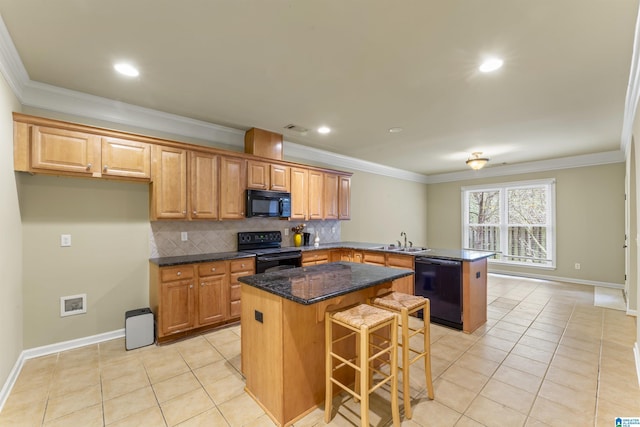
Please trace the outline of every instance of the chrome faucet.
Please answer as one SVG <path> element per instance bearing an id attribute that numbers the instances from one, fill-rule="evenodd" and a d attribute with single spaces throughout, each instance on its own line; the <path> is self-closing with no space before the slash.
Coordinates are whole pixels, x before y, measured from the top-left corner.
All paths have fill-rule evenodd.
<path id="1" fill-rule="evenodd" d="M 404 236 L 404 247 L 406 250 L 407 246 L 407 236 L 405 232 L 403 230 L 400 235 L 402 236 L 400 237 Z"/>

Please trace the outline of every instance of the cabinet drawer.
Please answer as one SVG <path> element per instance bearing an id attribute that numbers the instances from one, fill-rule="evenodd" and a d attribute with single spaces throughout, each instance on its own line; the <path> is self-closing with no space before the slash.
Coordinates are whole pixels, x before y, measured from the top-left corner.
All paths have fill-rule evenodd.
<path id="1" fill-rule="evenodd" d="M 161 281 L 164 282 L 173 281 L 183 279 L 188 279 L 193 278 L 194 274 L 194 269 L 192 265 L 185 265 L 183 266 L 162 268 L 161 273 Z"/>
<path id="2" fill-rule="evenodd" d="M 371 252 L 364 252 L 363 257 L 363 263 L 382 265 L 383 267 L 386 263 L 385 262 L 385 254 L 383 253 Z"/>
<path id="3" fill-rule="evenodd" d="M 318 250 L 320 251 L 315 251 L 303 253 L 302 256 L 302 262 L 327 262 L 329 258 L 329 254 L 328 251 L 324 250 Z"/>
<path id="4" fill-rule="evenodd" d="M 214 275 L 226 274 L 226 265 L 225 261 L 217 261 L 213 262 L 203 263 L 198 265 L 198 273 L 200 277 Z"/>
<path id="5" fill-rule="evenodd" d="M 241 286 L 239 285 L 234 285 L 230 286 L 230 301 L 238 301 L 240 300 L 241 290 Z"/>
<path id="6" fill-rule="evenodd" d="M 410 269 L 414 269 L 414 257 L 409 255 L 405 255 L 389 254 L 387 260 L 387 265 L 391 267 L 396 267 Z"/>
<path id="7" fill-rule="evenodd" d="M 242 259 L 234 260 L 230 261 L 230 272 L 249 271 L 255 271 L 255 262 L 253 258 L 244 258 Z"/>

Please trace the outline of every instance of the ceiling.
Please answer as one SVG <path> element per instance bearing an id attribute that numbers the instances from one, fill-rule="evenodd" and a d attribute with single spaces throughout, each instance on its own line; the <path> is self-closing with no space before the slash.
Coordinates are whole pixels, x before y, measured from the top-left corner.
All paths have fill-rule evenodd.
<path id="1" fill-rule="evenodd" d="M 284 140 L 420 174 L 429 175 L 466 170 L 465 160 L 476 150 L 491 158 L 488 167 L 620 150 L 626 92 L 629 81 L 638 0 L 446 0 L 349 0 L 301 1 L 266 0 L 194 0 L 187 2 L 171 0 L 0 0 L 0 13 L 30 80 L 241 130 L 257 127 L 284 134 Z M 480 73 L 476 67 L 487 55 L 504 58 L 504 67 L 493 73 Z M 140 77 L 126 78 L 113 72 L 113 63 L 125 60 L 139 67 Z M 306 134 L 284 129 L 290 123 L 309 129 Z M 333 131 L 323 136 L 314 130 L 323 124 Z M 391 127 L 402 127 L 403 132 L 389 133 Z"/>

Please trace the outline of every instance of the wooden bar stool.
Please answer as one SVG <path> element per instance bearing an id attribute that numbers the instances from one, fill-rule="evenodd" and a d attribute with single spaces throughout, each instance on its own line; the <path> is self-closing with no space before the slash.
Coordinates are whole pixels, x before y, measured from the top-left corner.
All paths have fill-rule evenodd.
<path id="1" fill-rule="evenodd" d="M 431 371 L 430 342 L 430 300 L 423 297 L 393 291 L 374 298 L 370 302 L 373 306 L 386 309 L 400 314 L 401 340 L 397 345 L 402 348 L 402 367 L 397 368 L 402 371 L 403 385 L 403 396 L 406 418 L 411 420 L 412 414 L 410 399 L 410 365 L 424 357 L 425 380 L 429 399 L 434 400 L 434 395 Z M 424 322 L 423 327 L 415 329 L 409 326 L 409 316 L 422 309 Z M 410 339 L 421 332 L 425 341 L 423 350 L 411 348 Z M 411 353 L 416 355 L 411 357 Z"/>
<path id="2" fill-rule="evenodd" d="M 325 355 L 326 369 L 325 422 L 330 423 L 332 410 L 333 387 L 334 383 L 353 396 L 360 403 L 361 415 L 361 426 L 369 427 L 369 395 L 386 383 L 390 383 L 391 389 L 391 403 L 393 422 L 394 427 L 400 425 L 398 402 L 398 384 L 397 377 L 398 337 L 397 333 L 398 323 L 398 316 L 394 313 L 365 304 L 360 304 L 343 310 L 325 313 Z M 346 367 L 352 368 L 356 372 L 354 390 L 336 378 L 337 371 Z M 356 345 L 355 358 L 348 354 L 338 354 L 338 347 L 345 348 L 344 343 L 339 344 L 352 336 L 356 337 Z M 339 325 L 347 330 L 347 334 L 334 338 L 334 325 Z M 390 364 L 389 374 L 384 373 L 379 369 L 382 364 Z M 383 378 L 376 382 L 373 378 L 373 373 L 379 374 Z M 390 336 L 384 336 L 377 332 L 382 332 L 388 327 Z"/>

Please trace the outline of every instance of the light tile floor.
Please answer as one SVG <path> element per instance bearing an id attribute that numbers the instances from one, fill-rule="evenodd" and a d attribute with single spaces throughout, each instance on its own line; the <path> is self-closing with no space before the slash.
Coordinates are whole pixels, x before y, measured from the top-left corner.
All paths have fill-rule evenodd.
<path id="1" fill-rule="evenodd" d="M 432 367 L 436 400 L 427 399 L 421 363 L 412 365 L 412 397 L 414 412 L 412 420 L 403 420 L 403 426 L 599 426 L 613 426 L 615 416 L 640 416 L 640 396 L 632 349 L 636 334 L 635 319 L 615 310 L 593 306 L 593 288 L 588 286 L 489 275 L 488 323 L 471 335 L 432 324 Z M 127 352 L 121 339 L 29 360 L 25 364 L 0 416 L 0 426 L 273 426 L 272 422 L 255 402 L 243 391 L 244 381 L 240 371 L 240 327 L 236 325 L 163 347 L 151 346 Z M 358 407 L 343 394 L 335 398 L 339 407 L 330 425 L 345 426 L 358 425 Z M 371 420 L 374 425 L 391 425 L 391 415 L 386 397 L 389 391 L 383 389 L 372 399 Z M 324 425 L 322 408 L 318 408 L 296 423 L 295 427 Z"/>

